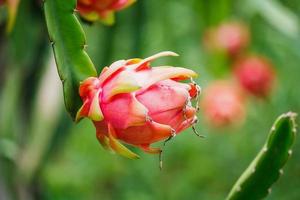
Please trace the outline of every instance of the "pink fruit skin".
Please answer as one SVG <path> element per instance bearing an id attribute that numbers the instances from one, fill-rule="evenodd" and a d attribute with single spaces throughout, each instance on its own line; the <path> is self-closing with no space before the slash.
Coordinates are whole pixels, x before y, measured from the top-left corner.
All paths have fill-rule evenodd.
<path id="1" fill-rule="evenodd" d="M 250 39 L 250 35 L 248 29 L 244 24 L 236 22 L 228 22 L 222 24 L 217 27 L 209 29 L 205 34 L 204 43 L 209 50 L 222 50 L 226 52 L 231 56 L 233 56 L 241 52 L 248 44 Z"/>
<path id="2" fill-rule="evenodd" d="M 195 84 L 182 83 L 177 81 L 191 78 L 197 75 L 194 71 L 185 68 L 165 66 L 154 67 L 150 67 L 150 62 L 155 59 L 162 56 L 177 56 L 172 52 L 162 52 L 143 60 L 139 59 L 121 60 L 114 63 L 108 68 L 104 68 L 99 78 L 93 77 L 87 79 L 81 83 L 79 91 L 81 97 L 83 101 L 83 105 L 78 114 L 78 119 L 82 117 L 87 117 L 94 121 L 98 139 L 104 147 L 131 158 L 135 158 L 132 153 L 118 142 L 118 140 L 139 147 L 145 151 L 151 153 L 160 153 L 160 149 L 150 147 L 150 144 L 163 140 L 191 126 L 196 120 L 196 110 L 190 105 L 190 100 L 196 96 Z"/>
<path id="3" fill-rule="evenodd" d="M 222 127 L 239 124 L 244 121 L 245 115 L 245 101 L 243 95 L 238 87 L 227 81 L 216 81 L 210 85 L 204 90 L 203 97 L 201 101 L 201 109 L 203 110 L 203 114 L 207 122 L 213 127 Z"/>
<path id="4" fill-rule="evenodd" d="M 270 62 L 264 58 L 262 57 L 255 56 L 251 56 L 249 57 L 243 58 L 238 61 L 237 62 L 234 67 L 234 73 L 241 86 L 249 93 L 255 96 L 263 98 L 268 97 L 271 92 L 274 86 L 275 77 L 275 73 Z"/>
<path id="5" fill-rule="evenodd" d="M 127 7 L 133 3 L 134 3 L 135 0 L 78 0 L 77 3 L 77 8 L 79 12 L 83 15 L 89 15 L 90 13 L 94 13 L 98 14 L 99 18 L 105 19 L 104 18 L 108 17 L 109 14 L 114 12 L 115 11 L 121 10 Z"/>

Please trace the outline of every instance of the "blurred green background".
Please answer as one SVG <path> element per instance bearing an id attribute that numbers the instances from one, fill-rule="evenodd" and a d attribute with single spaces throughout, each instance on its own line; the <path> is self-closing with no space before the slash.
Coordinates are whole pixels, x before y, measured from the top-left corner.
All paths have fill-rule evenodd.
<path id="1" fill-rule="evenodd" d="M 196 81 L 204 88 L 212 81 L 221 77 L 211 72 L 211 65 L 227 67 L 224 58 L 208 54 L 203 48 L 202 37 L 207 28 L 229 20 L 239 20 L 248 25 L 251 33 L 251 42 L 247 50 L 268 57 L 274 64 L 278 78 L 276 89 L 267 101 L 253 99 L 248 103 L 247 120 L 241 127 L 231 128 L 213 129 L 204 124 L 200 113 L 197 129 L 201 134 L 207 135 L 206 139 L 201 139 L 195 136 L 189 128 L 166 145 L 163 156 L 164 166 L 161 172 L 158 167 L 158 156 L 138 152 L 142 159 L 134 161 L 106 152 L 96 140 L 94 127 L 89 120 L 83 120 L 77 126 L 73 123 L 64 108 L 61 88 L 47 36 L 42 10 L 38 1 L 21 0 L 16 26 L 10 35 L 5 35 L 5 10 L 0 8 L 0 151 L 0 199 L 27 199 L 64 200 L 111 199 L 134 200 L 170 199 L 174 200 L 202 199 L 215 200 L 224 199 L 235 181 L 248 165 L 262 146 L 273 122 L 279 114 L 288 111 L 300 112 L 300 92 L 299 88 L 300 62 L 300 2 L 296 0 L 247 0 L 243 1 L 231 0 L 215 0 L 211 1 L 199 0 L 140 0 L 127 9 L 117 13 L 115 25 L 109 27 L 98 23 L 92 25 L 84 24 L 88 46 L 87 50 L 98 70 L 116 60 L 139 57 L 143 58 L 164 50 L 170 50 L 178 53 L 181 57 L 165 58 L 155 62 L 191 68 L 201 75 Z M 300 200 L 300 150 L 299 142 L 295 143 L 293 155 L 284 170 L 284 176 L 276 183 L 267 199 Z"/>

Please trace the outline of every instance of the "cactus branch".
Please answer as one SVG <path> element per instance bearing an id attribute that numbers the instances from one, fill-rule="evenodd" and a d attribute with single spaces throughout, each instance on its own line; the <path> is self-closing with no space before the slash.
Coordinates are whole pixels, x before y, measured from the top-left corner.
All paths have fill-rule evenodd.
<path id="1" fill-rule="evenodd" d="M 59 75 L 63 85 L 64 97 L 66 109 L 71 115 L 74 120 L 76 115 L 76 114 L 82 103 L 78 94 L 78 88 L 81 81 L 88 77 L 97 75 L 95 68 L 85 50 L 86 44 L 85 36 L 82 28 L 74 13 L 76 5 L 76 0 L 44 0 L 44 10 L 50 41 L 52 45 Z"/>
<path id="2" fill-rule="evenodd" d="M 240 177 L 233 187 L 226 200 L 256 200 L 265 198 L 271 191 L 271 187 L 273 183 L 277 181 L 283 172 L 282 168 L 286 163 L 292 152 L 291 147 L 294 141 L 296 132 L 296 127 L 295 120 L 296 114 L 291 112 L 280 115 L 272 127 L 267 140 L 265 144 L 261 150 L 256 157 L 249 166 Z"/>

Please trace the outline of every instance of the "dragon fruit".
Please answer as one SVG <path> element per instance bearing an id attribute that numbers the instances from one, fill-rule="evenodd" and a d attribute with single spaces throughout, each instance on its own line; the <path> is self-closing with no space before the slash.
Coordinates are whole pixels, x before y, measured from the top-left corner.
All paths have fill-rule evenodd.
<path id="1" fill-rule="evenodd" d="M 117 11 L 121 10 L 131 5 L 131 4 L 135 2 L 135 0 L 78 0 L 77 3 L 77 8 L 79 12 L 82 16 L 85 19 L 89 21 L 94 21 L 99 20 L 106 24 L 113 24 L 114 22 L 114 12 Z"/>
<path id="2" fill-rule="evenodd" d="M 241 59 L 236 62 L 234 66 L 234 73 L 236 78 L 240 84 L 248 93 L 253 95 L 257 97 L 264 98 L 269 96 L 274 87 L 275 79 L 275 72 L 270 61 L 260 56 L 249 56 Z"/>
<path id="3" fill-rule="evenodd" d="M 159 141 L 166 140 L 176 135 L 189 127 L 194 125 L 197 121 L 196 113 L 197 109 L 192 107 L 191 100 L 197 97 L 200 92 L 200 88 L 195 82 L 187 83 L 182 83 L 178 81 L 192 78 L 198 76 L 195 72 L 191 70 L 179 67 L 164 66 L 150 67 L 150 62 L 162 56 L 178 56 L 174 53 L 165 51 L 157 54 L 142 60 L 143 59 L 118 60 L 108 67 L 104 68 L 99 77 L 90 77 L 83 81 L 80 86 L 79 91 L 83 104 L 77 114 L 77 120 L 83 117 L 91 118 L 96 128 L 96 136 L 103 147 L 110 150 L 132 159 L 139 157 L 123 145 L 120 141 L 138 147 L 146 152 L 155 154 L 161 152 L 161 148 L 155 148 L 150 146 L 151 144 Z"/>
<path id="4" fill-rule="evenodd" d="M 214 82 L 205 89 L 203 93 L 203 97 L 201 101 L 201 109 L 203 110 L 203 114 L 205 118 L 209 125 L 216 128 L 228 126 L 235 125 L 239 124 L 244 121 L 245 115 L 245 99 L 242 91 L 237 86 L 232 83 L 228 81 L 222 80 Z"/>
<path id="5" fill-rule="evenodd" d="M 239 53 L 248 45 L 250 38 L 249 30 L 248 29 L 244 24 L 236 22 L 229 22 L 221 24 L 219 26 L 212 28 L 208 29 L 204 36 L 204 43 L 207 48 L 208 49 L 214 51 L 220 51 L 218 50 L 224 51 L 230 55 L 233 56 Z"/>

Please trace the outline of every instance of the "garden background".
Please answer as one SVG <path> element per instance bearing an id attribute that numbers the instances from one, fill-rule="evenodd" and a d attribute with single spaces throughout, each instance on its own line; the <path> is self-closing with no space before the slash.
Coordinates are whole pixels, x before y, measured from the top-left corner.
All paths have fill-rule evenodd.
<path id="1" fill-rule="evenodd" d="M 194 135 L 190 128 L 170 141 L 164 148 L 163 160 L 164 166 L 161 172 L 158 167 L 158 156 L 138 152 L 142 158 L 133 161 L 105 151 L 96 139 L 94 127 L 90 121 L 85 119 L 76 125 L 65 111 L 61 86 L 56 70 L 40 1 L 21 0 L 15 26 L 10 34 L 5 34 L 5 10 L 1 7 L 0 14 L 0 199 L 12 199 L 20 197 L 24 199 L 66 200 L 107 199 L 138 200 L 167 199 L 177 200 L 188 199 L 204 199 L 215 200 L 224 199 L 234 183 L 262 146 L 273 122 L 279 114 L 290 110 L 300 112 L 300 92 L 299 88 L 300 62 L 300 2 L 296 0 L 247 0 L 243 1 L 231 0 L 215 0 L 211 1 L 199 0 L 139 0 L 129 8 L 116 13 L 116 23 L 110 27 L 97 22 L 93 24 L 82 23 L 87 37 L 87 51 L 98 70 L 116 60 L 139 57 L 143 58 L 164 50 L 170 50 L 178 53 L 180 57 L 161 59 L 154 64 L 168 63 L 193 69 L 201 75 L 195 80 L 204 89 L 214 81 L 230 77 L 230 60 L 226 55 L 208 53 L 203 44 L 203 37 L 208 28 L 229 21 L 238 21 L 248 26 L 252 37 L 246 50 L 267 57 L 273 64 L 277 75 L 276 87 L 270 96 L 264 100 L 253 98 L 247 102 L 247 115 L 244 124 L 237 127 L 212 128 L 205 122 L 200 108 L 197 130 L 207 138 L 201 139 Z M 281 199 L 294 200 L 300 199 L 300 152 L 300 143 L 296 141 L 292 157 L 284 169 L 284 174 L 272 188 L 272 192 L 266 199 L 275 200 Z"/>

